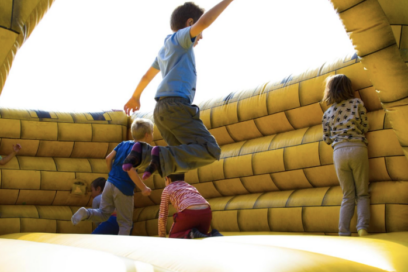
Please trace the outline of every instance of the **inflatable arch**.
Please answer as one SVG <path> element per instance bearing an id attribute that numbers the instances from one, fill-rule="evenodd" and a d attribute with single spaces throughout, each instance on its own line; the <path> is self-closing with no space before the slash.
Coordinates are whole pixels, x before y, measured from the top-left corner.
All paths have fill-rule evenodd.
<path id="1" fill-rule="evenodd" d="M 298 75 L 292 75 L 278 82 L 268 82 L 250 90 L 232 93 L 226 97 L 201 103 L 201 118 L 222 148 L 222 160 L 187 173 L 186 180 L 195 186 L 209 201 L 213 210 L 213 226 L 227 236 L 196 241 L 142 237 L 157 235 L 158 206 L 165 181 L 155 175 L 146 182 L 154 191 L 146 198 L 136 191 L 133 235 L 139 237 L 91 236 L 92 226 L 88 221 L 73 227 L 69 219 L 79 207 L 90 205 L 90 192 L 80 196 L 71 194 L 72 183 L 79 180 L 88 184 L 97 177 L 109 174 L 103 158 L 120 142 L 127 139 L 131 120 L 121 112 L 68 113 L 27 110 L 0 109 L 0 155 L 9 154 L 11 144 L 19 142 L 25 147 L 19 155 L 0 169 L 0 249 L 4 261 L 0 265 L 2 271 L 26 271 L 30 269 L 45 271 L 89 269 L 85 260 L 99 259 L 98 270 L 141 271 L 404 271 L 408 265 L 408 129 L 408 3 L 404 0 L 331 0 L 355 46 L 356 54 Z M 371 207 L 370 236 L 366 238 L 331 237 L 336 234 L 342 195 L 334 169 L 331 148 L 322 142 L 321 117 L 327 106 L 322 103 L 323 82 L 328 75 L 345 74 L 351 79 L 356 93 L 364 102 L 368 111 L 370 130 L 367 134 L 369 142 Z M 2 89 L 15 55 L 46 11 L 51 7 L 53 0 L 1 0 L 0 5 L 0 73 Z M 155 145 L 166 145 L 159 132 L 155 130 Z M 75 267 L 70 263 L 73 257 L 85 263 Z M 64 258 L 69 256 L 68 265 Z"/>

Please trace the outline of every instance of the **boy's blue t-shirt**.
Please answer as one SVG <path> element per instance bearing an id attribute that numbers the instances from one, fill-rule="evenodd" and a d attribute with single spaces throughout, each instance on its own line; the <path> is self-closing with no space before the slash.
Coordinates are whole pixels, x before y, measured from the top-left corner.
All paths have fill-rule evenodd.
<path id="1" fill-rule="evenodd" d="M 188 27 L 178 31 L 173 34 L 166 37 L 164 45 L 159 52 L 152 66 L 161 71 L 163 79 L 158 88 L 155 98 L 157 101 L 161 97 L 173 96 L 187 98 L 191 103 L 193 102 L 196 90 L 196 82 L 197 80 L 195 64 L 195 58 L 193 48 L 195 38 L 191 39 L 190 34 L 190 27 Z"/>
<path id="2" fill-rule="evenodd" d="M 108 181 L 116 187 L 125 195 L 131 196 L 134 195 L 134 191 L 135 185 L 129 176 L 128 173 L 123 170 L 122 167 L 123 162 L 127 156 L 131 151 L 132 148 L 135 143 L 134 141 L 123 141 L 114 148 L 116 155 L 112 164 L 112 168 L 110 172 L 109 171 L 109 176 Z"/>

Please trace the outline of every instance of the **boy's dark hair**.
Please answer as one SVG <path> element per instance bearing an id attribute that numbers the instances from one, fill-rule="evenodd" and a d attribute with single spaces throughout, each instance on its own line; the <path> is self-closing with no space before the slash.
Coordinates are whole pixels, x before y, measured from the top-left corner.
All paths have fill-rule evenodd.
<path id="1" fill-rule="evenodd" d="M 105 186 L 106 180 L 106 179 L 102 177 L 100 177 L 98 178 L 93 181 L 92 180 L 91 186 L 96 189 L 98 188 L 96 187 L 100 187 L 102 192 Z"/>
<path id="2" fill-rule="evenodd" d="M 344 100 L 347 100 L 355 97 L 354 91 L 353 91 L 350 79 L 346 75 L 342 74 L 331 76 L 326 79 L 326 86 L 323 97 L 323 102 L 326 102 L 327 105 L 333 104 L 334 102 L 338 103 Z"/>
<path id="3" fill-rule="evenodd" d="M 185 28 L 185 25 L 188 19 L 191 18 L 195 21 L 194 22 L 195 24 L 202 15 L 203 15 L 204 11 L 205 10 L 201 8 L 194 3 L 192 2 L 185 2 L 184 5 L 181 5 L 176 8 L 173 12 L 171 16 L 171 22 L 170 20 L 171 28 L 171 29 L 175 32 L 181 29 Z"/>
<path id="4" fill-rule="evenodd" d="M 185 174 L 183 173 L 179 174 L 174 174 L 167 176 L 171 181 L 171 182 L 178 181 L 184 181 L 185 179 Z"/>

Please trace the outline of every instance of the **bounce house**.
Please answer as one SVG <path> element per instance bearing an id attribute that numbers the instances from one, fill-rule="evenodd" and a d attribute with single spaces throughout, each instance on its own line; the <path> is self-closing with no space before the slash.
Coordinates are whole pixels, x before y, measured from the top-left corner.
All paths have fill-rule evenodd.
<path id="1" fill-rule="evenodd" d="M 69 113 L 0 108 L 0 155 L 10 154 L 12 145 L 19 143 L 25 148 L 7 164 L 0 167 L 0 271 L 7 271 L 218 271 L 408 271 L 408 12 L 408 0 L 331 0 L 354 44 L 356 54 L 297 75 L 292 75 L 277 82 L 264 83 L 251 90 L 232 93 L 225 97 L 201 103 L 201 119 L 222 148 L 221 160 L 186 173 L 186 181 L 196 187 L 209 202 L 213 211 L 212 225 L 226 236 L 194 240 L 167 239 L 157 238 L 160 196 L 165 186 L 163 178 L 155 174 L 146 183 L 152 190 L 150 197 L 143 197 L 139 190 L 135 194 L 132 236 L 111 236 L 91 235 L 92 223 L 84 221 L 74 227 L 69 219 L 80 206 L 91 206 L 90 182 L 96 178 L 109 176 L 105 158 L 120 141 L 129 139 L 129 127 L 135 117 L 153 118 L 151 114 L 128 117 L 122 112 L 97 112 Z M 333 165 L 333 149 L 323 142 L 321 120 L 327 105 L 321 102 L 326 77 L 343 73 L 351 79 L 356 95 L 362 99 L 367 109 L 370 129 L 366 136 L 369 143 L 371 218 L 368 237 L 356 237 L 356 214 L 352 221 L 352 237 L 337 237 L 342 192 Z M 53 0 L 1 0 L 0 5 L 0 91 L 4 85 L 15 55 L 43 16 L 52 6 Z M 155 129 L 154 145 L 166 145 L 159 132 Z M 167 232 L 171 226 L 174 209 L 170 209 Z"/>

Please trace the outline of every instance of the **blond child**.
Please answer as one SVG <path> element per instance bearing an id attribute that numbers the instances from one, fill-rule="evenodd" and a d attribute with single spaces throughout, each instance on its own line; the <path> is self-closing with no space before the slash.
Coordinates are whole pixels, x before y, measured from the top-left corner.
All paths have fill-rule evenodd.
<path id="1" fill-rule="evenodd" d="M 133 141 L 123 141 L 106 157 L 107 166 L 109 170 L 109 176 L 102 194 L 100 208 L 96 209 L 91 209 L 81 208 L 72 216 L 71 221 L 75 225 L 84 220 L 96 222 L 102 222 L 107 221 L 116 208 L 117 217 L 117 221 L 119 225 L 119 235 L 129 235 L 133 224 L 134 194 L 135 184 L 141 191 L 144 196 L 150 195 L 151 191 L 140 179 L 135 169 L 127 172 L 122 170 L 122 164 L 130 152 L 135 142 Z M 152 142 L 153 136 L 153 124 L 150 120 L 144 119 L 137 119 L 132 123 L 131 130 L 132 136 L 136 142 Z"/>
<path id="2" fill-rule="evenodd" d="M 343 198 L 340 209 L 339 228 L 339 236 L 347 236 L 351 235 L 350 228 L 350 223 L 354 213 L 355 207 L 355 202 L 357 202 L 357 231 L 360 236 L 367 235 L 370 217 L 370 202 L 368 192 L 368 188 L 369 176 L 368 172 L 369 168 L 367 146 L 368 142 L 364 134 L 368 131 L 367 111 L 363 103 L 359 98 L 355 98 L 351 85 L 351 80 L 344 75 L 341 74 L 328 77 L 324 94 L 323 101 L 332 106 L 325 111 L 322 119 L 323 131 L 323 139 L 327 144 L 331 144 L 334 150 L 333 157 L 336 173 L 343 192 Z"/>

